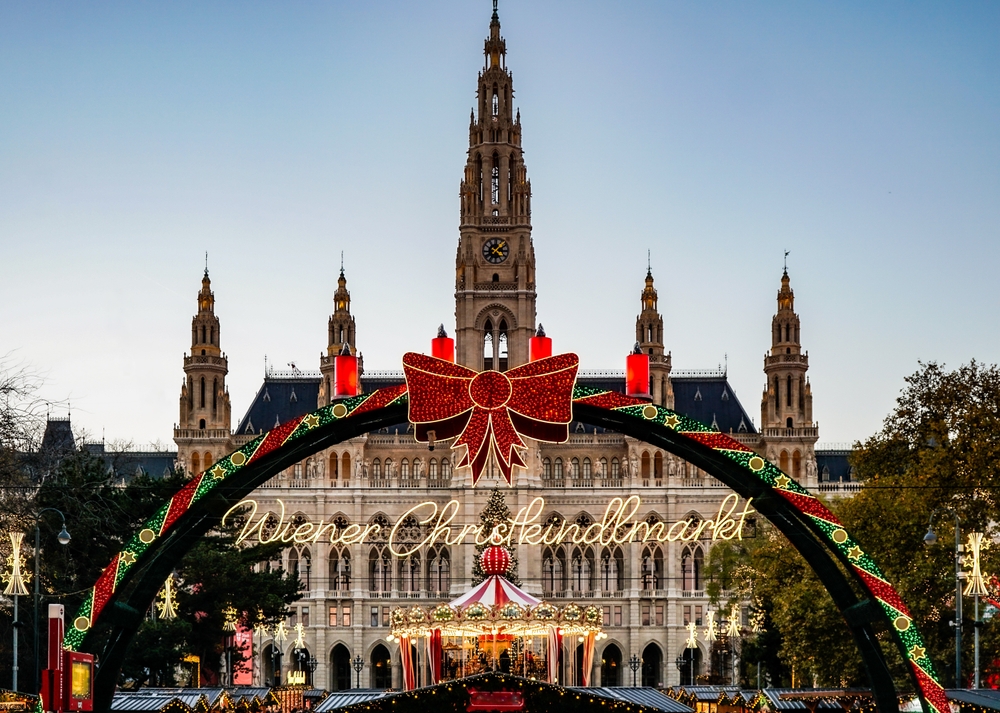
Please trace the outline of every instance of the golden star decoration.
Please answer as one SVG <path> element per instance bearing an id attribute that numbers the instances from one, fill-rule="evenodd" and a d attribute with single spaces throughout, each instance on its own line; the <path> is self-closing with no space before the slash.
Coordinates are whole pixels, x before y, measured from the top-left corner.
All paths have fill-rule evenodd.
<path id="1" fill-rule="evenodd" d="M 303 423 L 309 428 L 316 428 L 319 424 L 319 417 L 315 414 L 309 414 L 303 419 Z"/>
<path id="2" fill-rule="evenodd" d="M 848 558 L 854 561 L 856 561 L 860 559 L 863 553 L 863 552 L 859 546 L 856 545 L 848 551 Z"/>
<path id="3" fill-rule="evenodd" d="M 775 478 L 775 483 L 777 487 L 783 489 L 787 488 L 791 481 L 791 479 L 783 474 Z"/>
<path id="4" fill-rule="evenodd" d="M 923 658 L 926 656 L 926 648 L 915 645 L 909 649 L 909 653 L 910 657 L 915 660 Z"/>
<path id="5" fill-rule="evenodd" d="M 209 471 L 211 475 L 214 479 L 220 480 L 224 478 L 226 474 L 226 469 L 220 464 L 218 464 Z"/>
<path id="6" fill-rule="evenodd" d="M 679 425 L 679 418 L 675 415 L 671 414 L 665 418 L 664 422 L 668 427 L 675 428 Z"/>
<path id="7" fill-rule="evenodd" d="M 121 558 L 122 563 L 129 566 L 135 563 L 136 559 L 135 554 L 129 551 L 123 551 Z"/>

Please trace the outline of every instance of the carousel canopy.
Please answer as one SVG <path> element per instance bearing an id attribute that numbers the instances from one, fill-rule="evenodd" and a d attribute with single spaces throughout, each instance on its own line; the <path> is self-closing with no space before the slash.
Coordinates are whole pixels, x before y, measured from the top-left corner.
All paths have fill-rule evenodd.
<path id="1" fill-rule="evenodd" d="M 489 607 L 514 602 L 524 607 L 532 607 L 542 604 L 540 600 L 528 594 L 500 575 L 492 575 L 468 592 L 453 600 L 447 605 L 453 608 L 463 608 L 475 603 L 479 603 Z"/>

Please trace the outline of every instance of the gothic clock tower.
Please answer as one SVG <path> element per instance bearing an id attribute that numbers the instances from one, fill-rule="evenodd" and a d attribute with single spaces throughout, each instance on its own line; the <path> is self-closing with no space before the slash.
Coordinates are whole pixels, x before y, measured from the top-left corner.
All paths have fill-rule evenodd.
<path id="1" fill-rule="evenodd" d="M 523 159 L 520 114 L 514 114 L 512 76 L 505 63 L 505 42 L 500 33 L 500 25 L 495 0 L 489 36 L 485 43 L 485 65 L 478 78 L 478 110 L 472 112 L 467 165 L 460 189 L 460 237 L 456 262 L 456 358 L 459 363 L 474 369 L 494 369 L 503 371 L 528 361 L 528 340 L 535 332 L 535 260 L 531 237 L 530 208 L 531 189 Z"/>

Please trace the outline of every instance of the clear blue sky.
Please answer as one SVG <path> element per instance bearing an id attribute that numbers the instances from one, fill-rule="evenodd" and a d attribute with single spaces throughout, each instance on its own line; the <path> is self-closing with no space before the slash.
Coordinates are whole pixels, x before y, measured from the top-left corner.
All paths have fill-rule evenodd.
<path id="1" fill-rule="evenodd" d="M 728 358 L 730 378 L 746 409 L 759 421 L 762 363 L 786 248 L 823 441 L 861 439 L 877 429 L 918 360 L 997 362 L 1000 238 L 1000 3 L 896 2 L 501 2 L 500 13 L 521 116 L 533 199 L 539 316 L 560 350 L 577 350 L 586 368 L 620 368 L 632 339 L 649 248 L 675 368 L 712 367 Z M 397 368 L 404 350 L 424 350 L 439 321 L 452 325 L 458 201 L 468 124 L 491 9 L 488 0 L 430 3 L 181 2 L 67 3 L 5 1 L 0 8 L 0 350 L 46 375 L 45 396 L 71 400 L 75 424 L 97 437 L 170 442 L 205 249 L 209 251 L 235 418 L 242 415 L 260 384 L 264 359 L 316 369 L 343 249 L 362 349 L 368 368 Z"/>

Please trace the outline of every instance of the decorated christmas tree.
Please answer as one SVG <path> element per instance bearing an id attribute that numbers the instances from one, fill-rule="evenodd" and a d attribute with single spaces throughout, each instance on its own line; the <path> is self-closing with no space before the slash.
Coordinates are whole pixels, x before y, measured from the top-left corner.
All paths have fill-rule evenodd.
<path id="1" fill-rule="evenodd" d="M 483 528 L 483 539 L 487 538 L 497 524 L 504 523 L 509 525 L 511 518 L 511 512 L 506 504 L 504 495 L 497 486 L 491 493 L 489 500 L 480 515 L 481 524 Z M 476 545 L 476 555 L 473 570 L 473 585 L 481 583 L 487 576 L 481 566 L 481 555 L 491 543 L 485 542 L 480 545 Z M 519 587 L 520 583 L 517 573 L 518 563 L 514 545 L 505 548 L 510 556 L 510 563 L 505 575 L 506 579 Z"/>

